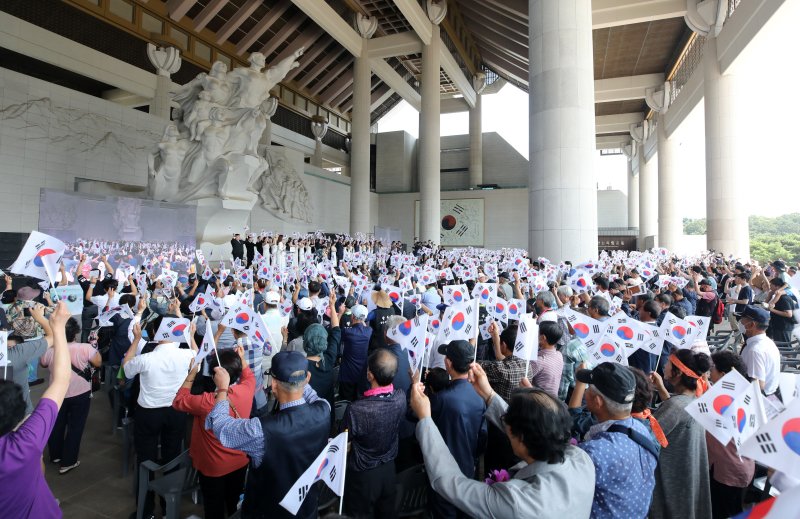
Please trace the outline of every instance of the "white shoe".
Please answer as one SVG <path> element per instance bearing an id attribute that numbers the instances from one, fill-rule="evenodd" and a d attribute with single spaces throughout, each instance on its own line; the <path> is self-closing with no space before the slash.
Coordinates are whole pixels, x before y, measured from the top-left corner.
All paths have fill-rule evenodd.
<path id="1" fill-rule="evenodd" d="M 76 463 L 70 466 L 65 467 L 61 467 L 59 470 L 59 474 L 63 475 L 75 468 L 76 468 L 80 465 L 80 461 L 76 461 Z"/>

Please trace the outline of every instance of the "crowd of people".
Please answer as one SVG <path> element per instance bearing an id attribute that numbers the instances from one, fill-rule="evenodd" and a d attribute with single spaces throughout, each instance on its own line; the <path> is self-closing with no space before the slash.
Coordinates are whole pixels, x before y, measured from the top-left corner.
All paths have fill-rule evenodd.
<path id="1" fill-rule="evenodd" d="M 185 440 L 199 479 L 205 518 L 317 517 L 322 481 L 303 489 L 296 515 L 281 503 L 334 435 L 346 430 L 350 439 L 342 504 L 347 517 L 396 518 L 398 474 L 424 470 L 429 484 L 426 513 L 431 517 L 724 518 L 739 513 L 755 501 L 746 491 L 761 467 L 739 454 L 734 441 L 722 444 L 684 409 L 732 370 L 757 383 L 767 401 L 781 410 L 788 397 L 780 394 L 781 348 L 790 348 L 799 314 L 796 269 L 779 260 L 765 266 L 712 254 L 680 258 L 662 249 L 643 253 L 602 253 L 596 261 L 557 264 L 519 250 L 445 249 L 417 241 L 408 252 L 400 242 L 384 244 L 367 236 L 250 234 L 246 231 L 231 238 L 232 258 L 217 265 L 184 248 L 167 254 L 151 248 L 80 250 L 61 266 L 62 285 L 72 278 L 84 292 L 83 314 L 74 317 L 35 282 L 6 280 L 0 326 L 8 332 L 9 372 L 0 383 L 0 483 L 0 508 L 17 517 L 47 518 L 61 516 L 38 462 L 43 453 L 65 474 L 78 469 L 81 437 L 89 411 L 93 367 L 106 366 L 126 400 L 116 420 L 133 419 L 136 462 L 166 462 L 179 456 Z M 727 347 L 711 349 L 704 334 L 696 334 L 684 348 L 665 341 L 655 350 L 638 349 L 619 362 L 598 362 L 574 315 L 606 324 L 621 318 L 656 331 L 670 318 L 707 317 L 711 331 L 727 319 L 734 333 Z M 493 301 L 476 306 L 481 329 L 452 341 L 441 324 L 463 286 L 464 298 Z M 428 320 L 427 346 L 421 362 L 393 338 L 397 329 L 407 330 L 423 316 Z M 50 370 L 50 385 L 35 406 L 30 396 L 29 375 L 37 371 L 34 362 Z M 516 350 L 526 331 L 521 314 L 536 322 L 536 356 L 523 359 Z M 164 337 L 161 331 L 182 318 L 189 319 L 188 334 Z M 253 314 L 262 322 L 267 338 L 242 325 Z M 500 315 L 498 302 L 521 305 L 520 316 Z M 154 516 L 157 500 L 147 492 L 142 516 Z M 200 349 L 210 343 L 217 350 L 196 363 Z M 800 482 L 783 476 L 785 489 Z"/>

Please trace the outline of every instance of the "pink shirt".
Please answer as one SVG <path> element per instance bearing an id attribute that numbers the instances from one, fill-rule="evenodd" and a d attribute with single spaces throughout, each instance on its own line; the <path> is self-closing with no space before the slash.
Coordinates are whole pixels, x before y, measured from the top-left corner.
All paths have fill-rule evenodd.
<path id="1" fill-rule="evenodd" d="M 88 364 L 89 359 L 93 358 L 97 352 L 90 344 L 72 342 L 68 344 L 71 362 L 73 366 L 82 371 Z M 77 396 L 87 392 L 91 390 L 91 383 L 73 371 L 72 371 L 69 385 L 65 398 Z M 49 367 L 53 359 L 54 350 L 49 347 L 40 360 L 42 366 Z"/>

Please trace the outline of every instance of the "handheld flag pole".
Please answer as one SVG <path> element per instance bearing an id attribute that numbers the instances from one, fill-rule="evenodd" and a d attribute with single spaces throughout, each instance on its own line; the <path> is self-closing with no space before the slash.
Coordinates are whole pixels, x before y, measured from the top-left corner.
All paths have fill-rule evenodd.
<path id="1" fill-rule="evenodd" d="M 343 468 L 344 468 L 341 481 L 339 494 L 340 496 L 339 511 L 339 515 L 342 515 L 343 507 L 343 500 L 345 484 L 346 472 L 347 459 L 347 455 L 345 453 L 344 457 Z M 345 451 L 347 448 L 349 431 L 347 429 L 343 430 L 345 435 L 344 440 Z"/>

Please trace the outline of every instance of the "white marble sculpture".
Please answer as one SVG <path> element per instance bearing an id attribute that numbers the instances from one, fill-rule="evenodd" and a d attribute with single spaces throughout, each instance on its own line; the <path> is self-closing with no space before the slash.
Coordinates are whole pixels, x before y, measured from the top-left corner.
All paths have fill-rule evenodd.
<path id="1" fill-rule="evenodd" d="M 268 161 L 258 153 L 258 145 L 275 106 L 269 92 L 289 71 L 299 65 L 297 59 L 304 53 L 302 48 L 265 71 L 265 56 L 255 52 L 249 58 L 250 66 L 237 68 L 230 72 L 223 62 L 214 62 L 209 73 L 201 74 L 175 92 L 174 100 L 179 106 L 176 119 L 166 130 L 162 141 L 149 160 L 150 192 L 154 199 L 172 202 L 183 202 L 219 197 L 224 200 L 255 201 L 257 197 L 256 183 L 259 176 L 269 169 Z"/>
<path id="2" fill-rule="evenodd" d="M 150 195 L 156 200 L 183 203 L 196 201 L 198 242 L 211 244 L 229 240 L 226 227 L 242 228 L 259 198 L 263 207 L 280 219 L 311 223 L 312 212 L 309 197 L 300 172 L 280 159 L 286 153 L 261 151 L 259 144 L 278 103 L 269 93 L 291 70 L 299 65 L 297 59 L 304 53 L 302 48 L 265 71 L 265 56 L 259 52 L 251 54 L 248 67 L 240 67 L 230 71 L 223 62 L 215 62 L 208 73 L 201 74 L 175 92 L 172 100 L 179 105 L 173 112 L 173 120 L 148 162 Z"/>

